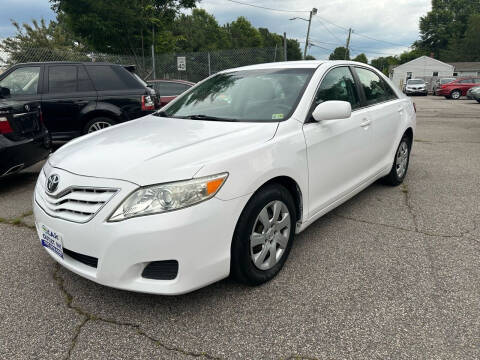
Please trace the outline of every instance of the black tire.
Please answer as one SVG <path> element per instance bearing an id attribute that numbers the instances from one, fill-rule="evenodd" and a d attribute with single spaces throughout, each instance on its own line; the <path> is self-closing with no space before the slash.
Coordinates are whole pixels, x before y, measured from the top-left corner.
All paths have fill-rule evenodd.
<path id="1" fill-rule="evenodd" d="M 454 100 L 456 100 L 460 99 L 461 95 L 461 91 L 459 90 L 453 90 L 450 94 L 450 98 Z"/>
<path id="2" fill-rule="evenodd" d="M 284 186 L 273 184 L 262 188 L 249 200 L 240 217 L 235 230 L 232 242 L 231 253 L 231 267 L 230 274 L 236 280 L 242 283 L 252 286 L 259 285 L 268 281 L 275 277 L 282 268 L 287 259 L 294 239 L 296 220 L 296 208 L 291 194 Z M 250 239 L 252 232 L 257 224 L 257 218 L 262 210 L 267 206 L 274 201 L 280 201 L 287 206 L 290 219 L 290 230 L 287 244 L 281 256 L 276 264 L 269 269 L 265 270 L 259 269 L 254 263 L 250 246 Z M 259 245 L 263 250 L 263 245 Z"/>
<path id="3" fill-rule="evenodd" d="M 384 182 L 388 185 L 395 186 L 402 184 L 407 174 L 408 170 L 410 155 L 412 144 L 410 137 L 406 135 L 404 135 L 401 140 L 399 145 L 396 150 L 394 159 L 392 167 L 390 173 L 384 178 Z M 399 162 L 399 153 L 405 143 L 408 150 L 404 172 L 400 176 L 397 170 L 397 166 Z"/>
<path id="4" fill-rule="evenodd" d="M 96 117 L 87 122 L 87 123 L 84 127 L 82 132 L 84 135 L 97 130 L 90 131 L 92 130 L 90 129 L 96 124 L 108 124 L 108 126 L 101 127 L 103 128 L 101 129 L 108 127 L 113 126 L 117 124 L 117 122 L 110 118 L 106 117 Z M 98 130 L 101 130 L 99 129 L 101 128 L 97 129 Z"/>
<path id="5" fill-rule="evenodd" d="M 480 103 L 480 99 L 476 99 L 477 102 Z"/>

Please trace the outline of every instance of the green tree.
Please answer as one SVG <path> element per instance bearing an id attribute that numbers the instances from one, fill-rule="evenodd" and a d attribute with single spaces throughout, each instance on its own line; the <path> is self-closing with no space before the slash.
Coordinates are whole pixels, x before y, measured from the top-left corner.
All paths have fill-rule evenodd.
<path id="1" fill-rule="evenodd" d="M 415 43 L 416 49 L 422 49 L 427 53 L 434 53 L 436 58 L 443 58 L 442 53 L 450 46 L 458 43 L 464 37 L 470 15 L 480 13 L 480 0 L 432 0 L 432 10 L 425 16 L 420 18 L 420 28 L 421 40 Z"/>
<path id="2" fill-rule="evenodd" d="M 245 17 L 241 16 L 236 20 L 229 24 L 225 26 L 226 31 L 230 34 L 231 43 L 233 48 L 246 48 L 263 47 L 263 40 L 259 32 Z"/>
<path id="3" fill-rule="evenodd" d="M 0 44 L 0 50 L 8 54 L 8 63 L 15 63 L 27 61 L 44 61 L 46 58 L 62 60 L 74 60 L 72 50 L 77 49 L 86 50 L 79 41 L 74 39 L 73 35 L 67 31 L 61 24 L 51 21 L 47 24 L 43 18 L 39 21 L 33 20 L 31 25 L 25 23 L 21 25 L 13 20 L 12 23 L 16 30 L 16 34 L 3 40 Z"/>
<path id="4" fill-rule="evenodd" d="M 368 60 L 365 54 L 363 53 L 362 53 L 358 55 L 352 60 L 354 61 L 361 62 L 367 64 L 368 64 Z"/>
<path id="5" fill-rule="evenodd" d="M 350 60 L 350 52 L 344 47 L 337 47 L 334 51 L 334 52 L 330 54 L 329 59 L 330 60 L 342 60 L 347 59 L 345 60 Z"/>
<path id="6" fill-rule="evenodd" d="M 381 57 L 374 59 L 371 60 L 371 65 L 373 66 L 384 73 L 384 74 L 388 76 L 389 75 L 389 71 L 392 66 L 400 64 L 399 63 L 399 61 L 397 57 L 391 56 L 387 56 L 389 57 Z"/>
<path id="7" fill-rule="evenodd" d="M 182 9 L 195 7 L 197 0 L 72 0 L 50 0 L 53 8 L 56 12 L 60 21 L 75 35 L 82 38 L 88 46 L 98 51 L 110 53 L 130 53 L 136 57 L 144 54 L 151 43 L 153 30 L 155 28 L 157 32 L 167 31 L 171 29 L 174 19 Z"/>
<path id="8" fill-rule="evenodd" d="M 305 60 L 316 60 L 316 58 L 315 57 L 311 55 L 307 55 L 305 58 Z"/>
<path id="9" fill-rule="evenodd" d="M 174 33 L 179 36 L 177 45 L 179 49 L 190 52 L 207 51 L 230 48 L 231 44 L 228 33 L 220 26 L 214 16 L 208 13 L 203 9 L 194 9 L 190 15 L 181 14 L 175 22 L 174 29 L 175 27 Z"/>
<path id="10" fill-rule="evenodd" d="M 302 51 L 300 47 L 300 43 L 295 39 L 287 39 L 287 60 L 290 61 L 301 60 L 303 57 Z"/>

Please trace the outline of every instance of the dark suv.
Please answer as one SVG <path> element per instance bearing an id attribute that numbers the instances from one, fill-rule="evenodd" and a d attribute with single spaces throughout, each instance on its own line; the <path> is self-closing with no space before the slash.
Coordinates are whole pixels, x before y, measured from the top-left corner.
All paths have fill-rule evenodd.
<path id="1" fill-rule="evenodd" d="M 10 92 L 10 96 L 5 100 L 11 100 L 29 102 L 36 101 L 40 103 L 43 115 L 43 120 L 54 140 L 69 140 L 77 136 L 98 130 L 126 121 L 138 118 L 153 112 L 161 106 L 154 90 L 148 87 L 133 71 L 133 67 L 104 63 L 91 63 L 47 62 L 19 64 L 14 66 L 0 76 L 0 87 L 7 88 Z M 4 100 L 0 98 L 0 106 Z"/>

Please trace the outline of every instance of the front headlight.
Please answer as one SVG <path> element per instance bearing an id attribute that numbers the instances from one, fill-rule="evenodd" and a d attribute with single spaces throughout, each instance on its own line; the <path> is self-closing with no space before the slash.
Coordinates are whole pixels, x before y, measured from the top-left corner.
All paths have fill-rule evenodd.
<path id="1" fill-rule="evenodd" d="M 218 192 L 228 177 L 228 172 L 216 175 L 194 179 L 150 186 L 144 187 L 137 190 L 127 197 L 111 216 L 108 221 L 112 222 L 119 221 L 134 217 L 162 213 L 176 210 L 191 206 L 211 198 Z"/>

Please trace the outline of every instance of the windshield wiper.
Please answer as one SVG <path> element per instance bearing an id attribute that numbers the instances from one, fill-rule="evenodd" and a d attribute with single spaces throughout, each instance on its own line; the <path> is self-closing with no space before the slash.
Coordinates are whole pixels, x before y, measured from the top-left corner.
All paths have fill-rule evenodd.
<path id="1" fill-rule="evenodd" d="M 198 114 L 193 114 L 195 115 L 182 116 L 182 118 L 186 118 L 196 120 L 216 121 L 235 122 L 239 121 L 237 119 L 227 118 L 217 117 L 208 115 Z"/>

